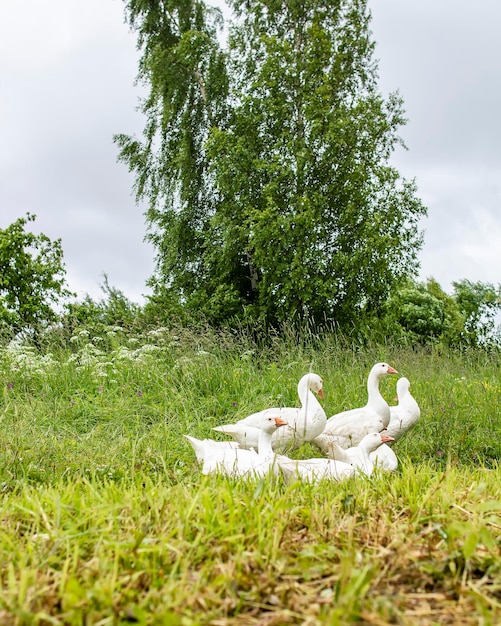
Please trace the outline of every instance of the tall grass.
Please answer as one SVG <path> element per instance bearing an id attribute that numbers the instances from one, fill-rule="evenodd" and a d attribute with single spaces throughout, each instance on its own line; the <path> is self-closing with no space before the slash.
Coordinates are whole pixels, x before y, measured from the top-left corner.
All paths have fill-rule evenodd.
<path id="1" fill-rule="evenodd" d="M 0 456 L 0 486 L 3 496 L 0 531 L 0 624 L 344 624 L 356 621 L 369 624 L 496 624 L 501 620 L 500 528 L 500 365 L 496 354 L 478 351 L 444 352 L 350 343 L 332 334 L 300 340 L 293 334 L 273 338 L 264 346 L 245 333 L 159 329 L 142 336 L 127 336 L 112 328 L 105 337 L 93 337 L 83 332 L 44 355 L 23 345 L 11 345 L 1 351 Z M 422 420 L 395 448 L 401 464 L 397 473 L 332 485 L 286 485 L 279 479 L 249 482 L 202 476 L 184 434 L 220 437 L 210 429 L 268 406 L 297 406 L 297 381 L 307 370 L 323 376 L 326 414 L 366 403 L 366 378 L 373 363 L 385 359 L 411 380 L 411 390 L 421 406 Z M 392 404 L 397 377 L 387 376 L 380 385 L 383 393 Z M 319 454 L 309 445 L 295 455 Z"/>

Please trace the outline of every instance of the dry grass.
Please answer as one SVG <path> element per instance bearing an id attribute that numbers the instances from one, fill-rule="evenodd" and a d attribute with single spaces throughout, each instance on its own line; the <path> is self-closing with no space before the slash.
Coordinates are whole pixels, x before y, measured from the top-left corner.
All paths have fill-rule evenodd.
<path id="1" fill-rule="evenodd" d="M 499 470 L 481 469 L 466 473 L 451 465 L 440 474 L 424 466 L 404 466 L 398 475 L 354 480 L 338 485 L 285 485 L 278 479 L 249 484 L 196 476 L 191 484 L 169 485 L 136 482 L 121 486 L 84 481 L 42 489 L 25 488 L 21 493 L 5 495 L 0 540 L 2 624 L 211 624 L 215 626 L 291 624 L 495 624 L 501 622 L 501 590 Z"/>

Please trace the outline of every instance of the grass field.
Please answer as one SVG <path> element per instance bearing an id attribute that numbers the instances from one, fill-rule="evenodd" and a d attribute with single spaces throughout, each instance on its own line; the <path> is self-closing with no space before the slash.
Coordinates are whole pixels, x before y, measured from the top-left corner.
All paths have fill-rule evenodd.
<path id="1" fill-rule="evenodd" d="M 0 624 L 98 625 L 119 624 L 211 625 L 348 624 L 501 624 L 500 362 L 497 354 L 475 351 L 461 353 L 348 344 L 335 335 L 301 342 L 291 335 L 258 347 L 247 335 L 160 329 L 141 337 L 124 337 L 118 329 L 97 338 L 80 331 L 70 342 L 43 354 L 19 345 L 1 350 L 0 460 L 1 518 Z M 297 406 L 296 382 L 311 369 L 323 376 L 326 415 L 365 403 L 367 374 L 375 361 L 386 360 L 409 379 L 422 411 L 421 423 L 394 447 L 401 463 L 397 473 L 350 480 L 340 484 L 286 484 L 278 478 L 249 482 L 202 476 L 184 432 L 200 437 L 215 436 L 210 428 L 272 405 Z M 380 387 L 392 405 L 397 376 L 387 376 Z M 319 455 L 308 445 L 294 456 Z"/>

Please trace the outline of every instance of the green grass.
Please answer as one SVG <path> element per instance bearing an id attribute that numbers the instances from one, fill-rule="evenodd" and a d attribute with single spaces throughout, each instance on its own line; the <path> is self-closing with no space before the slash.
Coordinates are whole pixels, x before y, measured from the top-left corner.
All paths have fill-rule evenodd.
<path id="1" fill-rule="evenodd" d="M 301 343 L 288 336 L 260 347 L 243 334 L 162 330 L 131 339 L 110 333 L 106 344 L 83 333 L 48 357 L 24 348 L 2 350 L 0 368 L 0 490 L 2 494 L 0 533 L 0 624 L 180 624 L 376 624 L 496 624 L 501 622 L 500 364 L 497 353 L 418 351 L 391 346 L 349 346 L 334 335 Z M 296 383 L 307 370 L 317 371 L 324 379 L 326 414 L 365 403 L 367 371 L 378 360 L 386 360 L 411 380 L 411 390 L 422 408 L 422 421 L 395 448 L 401 464 L 398 473 L 351 480 L 341 484 L 286 485 L 278 478 L 249 482 L 202 476 L 184 434 L 220 437 L 211 428 L 270 405 L 297 405 Z M 380 388 L 392 404 L 397 377 L 386 377 Z M 318 454 L 309 446 L 295 455 Z"/>

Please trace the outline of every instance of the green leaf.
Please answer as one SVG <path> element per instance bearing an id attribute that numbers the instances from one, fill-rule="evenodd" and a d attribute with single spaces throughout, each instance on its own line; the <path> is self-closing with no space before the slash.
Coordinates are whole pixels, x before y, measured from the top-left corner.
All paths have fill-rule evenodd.
<path id="1" fill-rule="evenodd" d="M 479 533 L 476 531 L 469 533 L 466 537 L 462 546 L 463 556 L 467 559 L 471 558 L 476 551 L 479 540 Z"/>

